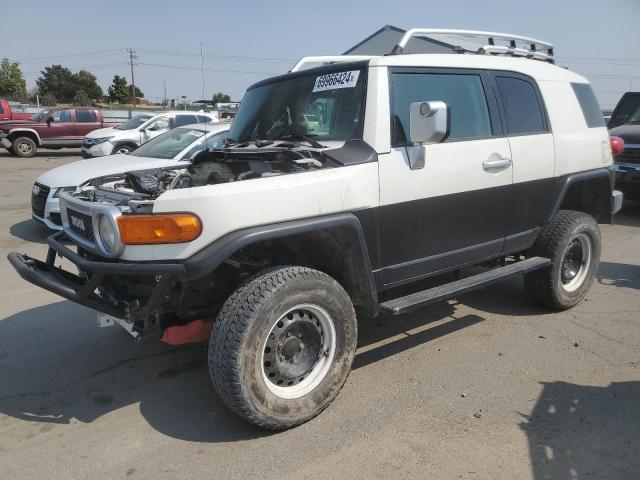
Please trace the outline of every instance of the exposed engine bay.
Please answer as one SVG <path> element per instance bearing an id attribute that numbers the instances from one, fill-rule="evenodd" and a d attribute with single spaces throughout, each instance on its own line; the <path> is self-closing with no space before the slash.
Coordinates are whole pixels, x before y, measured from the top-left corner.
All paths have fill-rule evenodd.
<path id="1" fill-rule="evenodd" d="M 359 140 L 348 141 L 340 148 L 320 150 L 316 149 L 300 148 L 300 145 L 287 142 L 274 146 L 256 145 L 255 149 L 247 144 L 240 144 L 231 148 L 223 148 L 200 152 L 191 162 L 171 167 L 132 171 L 93 179 L 80 186 L 78 191 L 72 195 L 83 200 L 94 202 L 106 202 L 118 206 L 129 206 L 136 211 L 165 192 L 171 190 L 285 175 L 369 162 L 377 159 L 376 152 L 367 144 Z"/>

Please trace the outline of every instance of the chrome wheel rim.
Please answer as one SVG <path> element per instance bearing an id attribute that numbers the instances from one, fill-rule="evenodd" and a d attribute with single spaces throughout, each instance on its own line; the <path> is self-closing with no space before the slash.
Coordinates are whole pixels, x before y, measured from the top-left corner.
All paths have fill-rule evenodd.
<path id="1" fill-rule="evenodd" d="M 587 278 L 592 259 L 592 247 L 590 238 L 584 233 L 580 233 L 573 238 L 569 243 L 563 255 L 560 274 L 562 286 L 567 292 L 573 292 L 579 289 Z"/>
<path id="2" fill-rule="evenodd" d="M 19 152 L 24 154 L 28 154 L 32 152 L 32 148 L 30 144 L 27 142 L 20 142 L 17 146 L 17 148 Z"/>
<path id="3" fill-rule="evenodd" d="M 293 399 L 302 397 L 316 388 L 328 374 L 336 353 L 336 332 L 333 319 L 325 309 L 313 304 L 300 304 L 288 310 L 274 322 L 262 346 L 261 367 L 263 379 L 268 389 L 276 396 L 285 399 Z"/>

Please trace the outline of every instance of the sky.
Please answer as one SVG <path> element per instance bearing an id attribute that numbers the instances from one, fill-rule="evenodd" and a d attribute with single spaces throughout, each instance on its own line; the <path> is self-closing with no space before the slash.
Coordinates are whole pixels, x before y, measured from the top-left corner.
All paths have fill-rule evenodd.
<path id="1" fill-rule="evenodd" d="M 261 79 L 286 72 L 298 58 L 307 55 L 340 54 L 387 23 L 401 28 L 421 27 L 487 30 L 525 35 L 554 43 L 558 63 L 586 76 L 591 82 L 603 108 L 612 108 L 623 92 L 631 89 L 640 90 L 640 0 L 537 0 L 533 2 L 490 0 L 451 0 L 447 2 L 423 0 L 340 0 L 205 1 L 113 0 L 98 3 L 85 0 L 40 1 L 30 0 L 0 0 L 4 19 L 0 32 L 0 55 L 20 62 L 29 88 L 35 87 L 35 80 L 45 65 L 61 64 L 75 71 L 84 68 L 94 73 L 105 92 L 115 74 L 125 75 L 130 81 L 129 47 L 138 54 L 134 66 L 135 81 L 147 97 L 155 101 L 164 97 L 165 85 L 167 98 L 187 97 L 188 101 L 202 98 L 201 43 L 204 55 L 204 81 L 205 99 L 220 91 L 230 94 L 233 100 L 240 100 L 247 86 Z"/>

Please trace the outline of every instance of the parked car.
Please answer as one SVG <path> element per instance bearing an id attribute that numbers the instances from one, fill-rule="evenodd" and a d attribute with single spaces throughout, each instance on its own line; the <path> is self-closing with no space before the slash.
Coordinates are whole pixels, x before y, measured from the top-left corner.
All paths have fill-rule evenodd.
<path id="1" fill-rule="evenodd" d="M 33 157 L 39 147 L 56 148 L 81 147 L 84 136 L 96 129 L 107 127 L 116 126 L 118 123 L 110 123 L 103 121 L 102 114 L 99 109 L 89 108 L 56 108 L 49 110 L 45 110 L 36 114 L 29 120 L 17 120 L 6 122 L 0 122 L 0 142 L 10 153 L 22 157 Z"/>
<path id="2" fill-rule="evenodd" d="M 625 198 L 640 201 L 640 92 L 627 92 L 621 98 L 614 110 L 608 124 L 610 135 L 619 137 L 624 141 L 623 150 L 618 152 L 614 159 L 616 174 L 615 187 L 624 193 Z"/>
<path id="3" fill-rule="evenodd" d="M 86 158 L 108 155 L 119 153 L 127 154 L 146 141 L 171 129 L 189 124 L 219 122 L 218 118 L 213 114 L 202 112 L 177 111 L 173 112 L 164 112 L 160 114 L 153 113 L 136 115 L 115 128 L 106 128 L 93 131 L 85 137 L 81 151 L 82 155 Z"/>
<path id="4" fill-rule="evenodd" d="M 0 121 L 21 120 L 27 120 L 32 118 L 33 114 L 25 113 L 19 113 L 13 112 L 12 108 L 8 101 L 4 99 L 0 99 Z"/>
<path id="5" fill-rule="evenodd" d="M 187 168 L 133 172 L 117 180 L 105 179 L 79 191 L 61 193 L 60 205 L 64 231 L 50 236 L 46 262 L 12 251 L 9 261 L 24 279 L 99 312 L 102 325 L 119 324 L 136 338 L 160 338 L 169 343 L 209 339 L 209 373 L 218 395 L 231 410 L 254 425 L 273 430 L 290 428 L 316 416 L 337 396 L 349 375 L 359 336 L 356 316 L 399 315 L 517 274 L 525 274 L 525 289 L 536 302 L 556 310 L 569 309 L 583 300 L 594 280 L 600 258 L 601 238 L 598 222 L 609 223 L 623 198 L 612 186 L 612 157 L 608 133 L 588 79 L 553 64 L 553 45 L 538 40 L 505 34 L 451 30 L 448 34 L 482 36 L 487 43 L 474 54 L 402 54 L 410 38 L 444 31 L 412 28 L 389 55 L 370 57 L 321 57 L 324 67 L 301 69 L 319 58 L 303 58 L 290 73 L 256 83 L 247 90 L 223 147 L 199 154 Z M 58 253 L 75 265 L 79 275 L 53 266 Z M 422 291 L 420 280 L 431 276 L 436 286 Z"/>
<path id="6" fill-rule="evenodd" d="M 229 123 L 218 123 L 216 124 L 202 124 L 186 125 L 164 133 L 143 144 L 126 156 L 119 154 L 74 162 L 50 170 L 39 176 L 32 188 L 32 217 L 54 230 L 60 230 L 62 226 L 59 202 L 59 197 L 62 192 L 75 190 L 92 178 L 110 176 L 132 170 L 181 166 L 192 159 L 203 150 L 220 146 L 229 128 Z"/>

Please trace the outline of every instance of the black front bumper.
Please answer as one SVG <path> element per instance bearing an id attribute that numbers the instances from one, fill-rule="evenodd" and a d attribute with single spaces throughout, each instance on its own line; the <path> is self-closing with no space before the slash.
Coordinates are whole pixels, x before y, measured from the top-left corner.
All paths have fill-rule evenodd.
<path id="1" fill-rule="evenodd" d="M 640 164 L 624 163 L 620 162 L 615 164 L 615 188 L 623 192 L 626 198 L 632 200 L 640 201 Z"/>
<path id="2" fill-rule="evenodd" d="M 63 231 L 48 237 L 49 251 L 44 262 L 16 252 L 9 253 L 8 260 L 23 279 L 74 302 L 113 316 L 133 321 L 146 320 L 157 309 L 172 286 L 186 276 L 185 264 L 179 263 L 146 263 L 92 261 L 67 248 L 64 244 L 66 237 Z M 154 276 L 156 283 L 152 293 L 142 305 L 136 301 L 134 305 L 97 294 L 96 290 L 106 275 Z M 82 275 L 74 274 L 53 265 L 58 254 L 77 266 Z"/>

